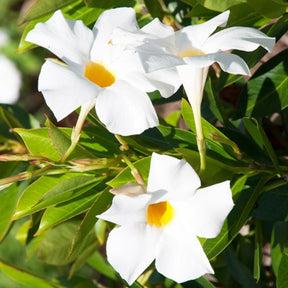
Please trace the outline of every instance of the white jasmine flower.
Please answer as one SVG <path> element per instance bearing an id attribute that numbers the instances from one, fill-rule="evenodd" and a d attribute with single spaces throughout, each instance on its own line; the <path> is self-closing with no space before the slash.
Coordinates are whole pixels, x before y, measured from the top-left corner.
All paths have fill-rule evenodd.
<path id="1" fill-rule="evenodd" d="M 233 74 L 250 75 L 249 68 L 243 59 L 236 55 L 224 52 L 228 50 L 235 49 L 245 51 L 252 51 L 261 46 L 270 52 L 275 44 L 275 38 L 268 37 L 263 33 L 253 28 L 245 27 L 231 27 L 211 35 L 215 31 L 218 26 L 222 27 L 226 25 L 231 11 L 227 11 L 202 24 L 188 26 L 176 32 L 169 26 L 162 24 L 157 18 L 137 32 L 138 41 L 136 50 L 139 52 L 145 70 L 151 72 L 162 68 L 173 67 L 177 67 L 178 73 L 187 95 L 189 101 L 193 110 L 197 135 L 198 148 L 200 152 L 201 159 L 202 171 L 205 168 L 204 159 L 206 147 L 201 122 L 201 103 L 209 66 L 214 63 L 218 63 L 223 70 Z M 127 31 L 122 31 L 122 37 L 118 36 L 118 41 L 133 43 L 133 36 Z M 141 41 L 147 44 L 141 45 Z"/>
<path id="2" fill-rule="evenodd" d="M 229 180 L 209 187 L 198 189 L 201 185 L 199 177 L 193 169 L 186 161 L 154 153 L 152 156 L 147 188 L 147 193 L 137 194 L 132 193 L 132 197 L 128 196 L 130 187 L 126 187 L 128 191 L 114 197 L 111 207 L 105 212 L 97 217 L 114 223 L 120 226 L 113 229 L 109 234 L 106 247 L 108 260 L 115 270 L 131 285 L 155 259 L 155 267 L 161 274 L 178 282 L 182 282 L 197 278 L 206 273 L 213 273 L 213 270 L 207 258 L 197 237 L 210 238 L 216 237 L 220 231 L 226 217 L 234 205 L 232 199 Z"/>
<path id="3" fill-rule="evenodd" d="M 16 103 L 19 98 L 20 94 L 21 82 L 21 74 L 15 64 L 9 59 L 5 56 L 0 54 L 0 103 L 8 104 L 12 104 Z M 5 45 L 9 40 L 9 38 L 7 34 L 4 30 L 0 30 L 0 47 Z"/>
<path id="4" fill-rule="evenodd" d="M 170 69 L 161 73 L 161 79 L 155 79 L 159 72 L 146 75 L 136 54 L 130 51 L 125 51 L 121 45 L 114 45 L 111 38 L 114 28 L 118 27 L 133 32 L 139 29 L 136 21 L 135 12 L 132 8 L 118 8 L 105 11 L 100 15 L 92 31 L 81 22 L 65 19 L 61 11 L 57 11 L 47 22 L 38 24 L 27 35 L 26 40 L 46 48 L 60 58 L 65 63 L 60 63 L 56 61 L 47 60 L 43 66 L 39 78 L 39 89 L 43 94 L 47 104 L 51 109 L 58 120 L 62 119 L 80 106 L 84 106 L 86 110 L 91 109 L 91 105 L 96 103 L 96 112 L 99 118 L 107 127 L 110 132 L 122 135 L 138 134 L 149 128 L 158 125 L 158 119 L 149 97 L 146 93 L 158 90 L 165 96 L 173 94 L 178 87 L 175 83 L 174 77 L 175 73 Z"/>

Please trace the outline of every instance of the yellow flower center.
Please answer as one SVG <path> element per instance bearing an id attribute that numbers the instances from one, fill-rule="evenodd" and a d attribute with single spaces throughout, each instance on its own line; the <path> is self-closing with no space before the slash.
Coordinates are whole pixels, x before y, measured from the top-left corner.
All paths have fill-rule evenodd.
<path id="1" fill-rule="evenodd" d="M 170 223 L 173 218 L 175 211 L 168 201 L 163 201 L 158 203 L 152 204 L 150 204 L 147 209 L 147 222 L 152 225 L 159 227 L 163 227 Z"/>
<path id="2" fill-rule="evenodd" d="M 115 76 L 107 69 L 101 64 L 90 61 L 86 66 L 84 76 L 88 79 L 102 88 L 110 86 L 115 82 Z"/>
<path id="3" fill-rule="evenodd" d="M 199 49 L 190 49 L 177 53 L 177 56 L 181 57 L 181 58 L 194 56 L 205 55 L 205 53 Z"/>

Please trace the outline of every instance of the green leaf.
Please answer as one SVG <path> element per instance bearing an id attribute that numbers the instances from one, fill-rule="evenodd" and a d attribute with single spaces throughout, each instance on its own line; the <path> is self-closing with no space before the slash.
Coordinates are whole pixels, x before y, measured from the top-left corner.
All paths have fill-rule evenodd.
<path id="1" fill-rule="evenodd" d="M 246 0 L 197 0 L 198 3 L 209 9 L 217 11 L 222 12 L 226 10 L 230 7 L 238 4 L 246 2 Z M 187 0 L 184 1 L 187 2 Z"/>
<path id="2" fill-rule="evenodd" d="M 98 1 L 92 0 L 84 0 L 85 4 L 89 7 L 94 7 L 98 8 L 109 9 L 115 7 L 119 7 L 123 6 L 128 7 L 134 7 L 136 3 L 136 1 L 132 0 L 96 0 Z"/>
<path id="3" fill-rule="evenodd" d="M 48 231 L 48 232 L 45 236 L 41 242 L 39 249 L 38 256 L 41 260 L 48 264 L 53 265 L 64 265 L 69 263 L 76 259 L 76 255 L 69 257 L 70 249 L 71 244 L 73 237 L 79 226 L 79 221 L 68 221 L 70 222 L 65 222 L 59 225 Z"/>
<path id="4" fill-rule="evenodd" d="M 279 266 L 278 275 L 276 282 L 276 287 L 279 288 L 284 288 L 288 287 L 288 272 L 287 274 L 288 268 L 288 255 L 284 254 L 282 258 Z"/>
<path id="5" fill-rule="evenodd" d="M 288 186 L 287 184 L 280 187 L 277 187 L 273 189 L 266 191 L 265 192 L 257 202 L 257 206 L 253 212 L 253 217 L 265 221 L 280 221 L 284 220 L 287 215 L 288 199 L 288 194 L 286 193 Z"/>
<path id="6" fill-rule="evenodd" d="M 122 186 L 128 183 L 129 182 L 137 182 L 131 173 L 131 169 L 129 167 L 125 167 L 127 168 L 122 169 L 120 173 L 114 178 L 110 181 L 106 183 L 114 188 Z M 141 174 L 145 182 L 148 178 L 149 170 L 150 165 L 151 157 L 146 157 L 133 163 L 133 164 L 136 168 Z"/>
<path id="7" fill-rule="evenodd" d="M 53 124 L 48 118 L 46 124 L 47 128 L 48 126 L 49 136 L 55 148 L 61 156 L 62 157 L 69 148 L 71 144 L 71 135 L 70 137 Z M 78 144 L 68 158 L 68 160 L 74 159 L 77 158 L 90 158 L 94 156 L 85 149 Z M 70 133 L 71 134 L 72 133 L 72 129 L 71 128 Z"/>
<path id="8" fill-rule="evenodd" d="M 147 10 L 148 10 L 152 17 L 156 18 L 156 17 L 162 20 L 164 16 L 164 12 L 162 6 L 161 7 L 161 2 L 158 0 L 144 0 L 144 2 L 146 6 Z"/>
<path id="9" fill-rule="evenodd" d="M 262 150 L 266 150 L 274 166 L 276 171 L 279 172 L 280 170 L 278 160 L 274 150 L 266 134 L 263 129 L 259 124 L 256 119 L 252 118 L 253 119 L 245 118 L 244 117 L 243 122 L 244 124 L 249 133 L 254 140 Z"/>
<path id="10" fill-rule="evenodd" d="M 77 198 L 72 200 L 67 203 L 59 204 L 55 206 L 49 207 L 45 210 L 40 223 L 39 228 L 37 231 L 37 235 L 41 234 L 44 231 L 53 226 L 84 212 L 90 208 L 96 198 L 99 197 L 99 193 L 97 194 L 93 193 L 92 195 L 88 195 L 84 197 Z"/>
<path id="11" fill-rule="evenodd" d="M 91 231 L 95 224 L 97 220 L 96 215 L 100 214 L 106 210 L 111 202 L 113 197 L 113 195 L 105 190 L 105 191 L 100 194 L 86 214 L 78 229 L 73 238 L 73 240 L 71 245 L 70 254 L 78 254 L 80 249 L 82 248 L 81 243 L 82 245 L 83 241 Z M 93 232 L 96 238 L 96 236 L 93 229 Z"/>
<path id="12" fill-rule="evenodd" d="M 207 121 L 203 118 L 201 119 L 203 130 L 204 136 L 206 139 L 207 149 L 217 153 L 225 158 L 235 161 L 235 158 L 230 155 L 235 155 L 232 149 L 239 150 L 236 143 L 232 141 L 225 135 L 214 126 Z M 182 115 L 185 122 L 192 132 L 196 133 L 196 131 L 193 112 L 191 107 L 189 103 L 184 99 L 182 99 Z M 218 141 L 213 140 L 216 138 Z M 208 156 L 209 151 L 207 151 Z"/>
<path id="13" fill-rule="evenodd" d="M 57 283 L 52 283 L 54 282 L 39 277 L 17 268 L 0 261 L 0 270 L 2 271 L 11 278 L 17 282 L 32 288 L 40 288 L 38 287 L 45 288 L 64 288 L 64 287 Z"/>
<path id="14" fill-rule="evenodd" d="M 20 22 L 24 23 L 35 19 L 43 17 L 52 13 L 55 12 L 55 11 L 75 2 L 80 2 L 77 0 L 52 0 L 54 1 L 48 0 L 37 0 L 32 6 L 26 13 L 22 19 L 20 19 Z"/>
<path id="15" fill-rule="evenodd" d="M 53 161 L 60 161 L 61 157 L 59 153 L 55 148 L 49 137 L 49 132 L 47 128 L 31 129 L 22 129 L 18 128 L 13 130 L 20 135 L 24 142 L 27 148 L 32 155 L 37 156 L 44 157 L 52 160 Z"/>
<path id="16" fill-rule="evenodd" d="M 271 242 L 271 254 L 272 264 L 273 270 L 276 276 L 277 277 L 278 277 L 278 273 L 281 261 L 283 255 L 288 254 L 288 222 L 283 221 L 279 222 L 281 221 L 275 223 L 272 231 Z"/>
<path id="17" fill-rule="evenodd" d="M 211 259 L 215 257 L 223 251 L 231 242 L 236 236 L 248 219 L 259 195 L 262 191 L 265 184 L 271 176 L 262 176 L 255 188 L 251 192 L 251 189 L 243 190 L 241 194 L 237 200 L 233 209 L 228 216 L 224 223 L 221 231 L 217 237 L 212 239 L 207 239 L 204 244 L 203 248 L 208 258 Z M 233 186 L 232 189 L 233 192 Z"/>
<path id="18" fill-rule="evenodd" d="M 10 220 L 14 213 L 17 201 L 21 191 L 16 183 L 0 191 L 0 202 L 2 207 L 5 207 L 5 209 L 1 209 L 0 222 L 0 242 L 3 240 L 10 227 L 12 223 L 12 221 Z"/>
<path id="19" fill-rule="evenodd" d="M 249 170 L 245 167 L 235 167 L 216 160 L 206 155 L 206 167 L 205 171 L 201 175 L 201 179 L 202 185 L 206 186 L 210 185 L 227 180 L 231 180 L 233 173 L 245 173 L 245 170 Z M 199 171 L 200 165 L 199 153 L 195 151 L 185 148 L 179 148 L 175 150 L 181 154 L 184 159 L 193 167 L 195 171 Z"/>
<path id="20" fill-rule="evenodd" d="M 288 106 L 287 89 L 288 91 L 288 72 L 287 68 L 288 62 L 288 54 L 286 49 L 262 65 L 248 82 L 240 95 L 239 103 L 242 103 L 239 109 L 246 111 L 245 115 L 250 117 L 252 116 L 257 118 L 272 114 L 272 113 L 281 111 Z"/>
<path id="21" fill-rule="evenodd" d="M 118 279 L 117 274 L 115 271 L 107 261 L 103 257 L 97 250 L 88 260 L 87 263 L 99 272 L 109 278 L 113 280 L 117 280 Z"/>
<path id="22" fill-rule="evenodd" d="M 24 191 L 19 200 L 17 206 L 13 219 L 17 219 L 24 216 L 40 210 L 49 206 L 70 200 L 86 192 L 98 184 L 102 179 L 94 176 L 82 173 L 67 173 L 65 174 L 49 176 L 43 176 L 34 182 Z"/>
<path id="23" fill-rule="evenodd" d="M 268 17 L 272 19 L 276 18 L 284 14 L 286 9 L 285 8 L 283 5 L 277 3 L 270 0 L 247 0 L 247 2 L 251 7 L 252 9 L 256 11 L 260 14 L 266 17 Z"/>

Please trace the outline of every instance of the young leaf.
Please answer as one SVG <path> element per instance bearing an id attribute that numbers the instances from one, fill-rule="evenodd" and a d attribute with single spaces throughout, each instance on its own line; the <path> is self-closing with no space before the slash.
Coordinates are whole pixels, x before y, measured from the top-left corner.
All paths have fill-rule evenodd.
<path id="1" fill-rule="evenodd" d="M 17 219 L 35 212 L 52 205 L 67 201 L 72 199 L 86 192 L 101 182 L 102 178 L 98 178 L 94 176 L 82 173 L 65 173 L 67 174 L 48 176 L 43 176 L 34 182 L 24 191 L 19 200 L 17 206 L 13 219 Z"/>

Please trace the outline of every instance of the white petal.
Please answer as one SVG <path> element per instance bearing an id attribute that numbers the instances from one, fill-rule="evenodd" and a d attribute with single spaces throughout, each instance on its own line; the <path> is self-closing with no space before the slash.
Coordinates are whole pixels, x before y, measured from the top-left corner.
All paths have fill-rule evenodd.
<path id="1" fill-rule="evenodd" d="M 234 74 L 247 75 L 251 75 L 249 68 L 246 63 L 242 58 L 237 55 L 229 53 L 217 53 L 213 54 L 210 54 L 209 57 L 219 64 L 222 70 L 229 73 Z"/>
<path id="2" fill-rule="evenodd" d="M 10 104 L 14 104 L 18 99 L 20 95 L 21 79 L 21 75 L 15 64 L 10 60 L 4 56 L 0 54 L 0 103 Z"/>
<path id="3" fill-rule="evenodd" d="M 158 229 L 149 225 L 131 225 L 127 226 L 123 226 L 112 230 L 109 235 L 106 248 L 108 261 L 121 276 L 130 285 L 137 279 L 152 262 L 155 258 L 159 240 L 161 233 L 161 229 Z"/>
<path id="4" fill-rule="evenodd" d="M 103 213 L 97 216 L 98 218 L 120 225 L 125 225 L 135 223 L 146 223 L 146 210 L 148 203 L 152 196 L 148 194 L 144 194 L 133 197 L 122 195 L 118 195 L 113 198 L 112 204 L 110 208 Z"/>
<path id="5" fill-rule="evenodd" d="M 156 262 L 155 264 L 158 271 L 165 276 L 179 283 L 198 278 L 207 273 L 214 273 L 214 272 L 196 236 L 193 236 L 189 233 L 185 233 L 185 228 L 174 223 L 173 228 L 171 224 L 169 229 L 165 229 L 164 233 L 159 244 L 159 250 L 157 251 Z"/>
<path id="6" fill-rule="evenodd" d="M 183 47 L 183 40 L 185 43 L 189 41 L 191 45 L 191 47 L 197 48 L 201 50 L 201 47 L 210 35 L 214 32 L 217 27 L 222 27 L 226 26 L 229 17 L 230 11 L 226 11 L 209 20 L 204 23 L 196 25 L 191 25 L 184 28 L 180 30 L 175 33 L 176 39 L 176 44 L 177 48 L 181 51 Z"/>
<path id="7" fill-rule="evenodd" d="M 216 237 L 219 233 L 222 227 L 224 221 L 232 209 L 234 205 L 229 181 L 225 181 L 202 189 L 197 190 L 195 196 L 187 201 L 185 221 L 187 226 L 189 222 L 191 227 L 197 236 L 207 238 L 212 238 Z"/>
<path id="8" fill-rule="evenodd" d="M 68 115 L 80 106 L 96 97 L 99 91 L 99 87 L 84 77 L 77 74 L 66 66 L 47 60 L 42 67 L 39 77 L 38 88 L 43 94 L 47 104 L 54 114 L 57 120 L 59 121 Z"/>
<path id="9" fill-rule="evenodd" d="M 185 64 L 184 60 L 181 58 L 175 55 L 170 53 L 171 52 L 168 53 L 158 47 L 162 47 L 165 43 L 162 45 L 160 39 L 159 41 L 159 46 L 154 45 L 150 44 L 144 44 L 136 48 L 136 50 L 139 54 L 139 57 L 142 64 L 146 72 L 151 72 L 165 68 L 172 68 L 178 65 L 182 65 Z"/>
<path id="10" fill-rule="evenodd" d="M 97 99 L 96 106 L 96 112 L 99 118 L 106 126 L 109 131 L 113 133 L 125 136 L 139 134 L 145 130 L 157 126 L 159 122 L 151 101 L 147 94 L 137 89 L 124 81 L 118 81 L 111 86 L 104 89 L 103 90 Z"/>
<path id="11" fill-rule="evenodd" d="M 154 91 L 159 90 L 160 94 L 165 98 L 169 97 L 175 93 L 179 88 L 182 84 L 177 72 L 176 68 L 170 68 L 168 69 L 163 69 L 159 70 L 149 73 L 145 74 L 144 72 L 134 72 L 129 74 L 129 77 L 125 77 L 130 80 L 129 81 L 130 84 L 138 88 L 143 91 L 150 92 Z"/>
<path id="12" fill-rule="evenodd" d="M 180 78 L 182 82 L 190 104 L 194 110 L 193 111 L 200 113 L 200 108 L 203 96 L 203 92 L 205 85 L 206 80 L 208 71 L 208 67 L 199 68 L 195 65 L 184 65 L 180 66 L 177 66 L 177 68 Z M 193 116 L 196 117 L 196 115 Z M 194 57 L 189 57 L 192 58 Z"/>
<path id="13" fill-rule="evenodd" d="M 134 8 L 120 7 L 122 8 L 117 8 L 104 11 L 97 20 L 93 29 L 93 32 L 95 36 L 95 40 L 92 47 L 91 51 L 91 55 L 92 59 L 97 58 L 99 54 L 105 53 L 105 46 L 109 43 L 111 39 L 113 34 L 113 30 L 117 28 L 121 28 L 130 32 L 136 32 L 138 29 L 138 24 L 136 20 L 136 14 Z"/>
<path id="14" fill-rule="evenodd" d="M 157 38 L 161 37 L 162 38 L 173 36 L 174 32 L 172 27 L 164 24 L 157 18 L 155 18 L 150 22 L 140 29 L 142 32 L 156 36 Z"/>
<path id="15" fill-rule="evenodd" d="M 178 71 L 174 68 L 170 68 L 168 69 L 163 69 L 159 70 L 146 74 L 146 76 L 151 82 L 155 89 L 159 91 L 162 97 L 167 98 L 174 94 L 179 88 L 182 84 L 182 82 L 178 74 Z"/>
<path id="16" fill-rule="evenodd" d="M 93 34 L 91 30 L 84 25 L 82 21 L 76 21 L 65 19 L 60 10 L 57 10 L 49 20 L 44 23 L 38 23 L 33 30 L 28 33 L 25 40 L 36 44 L 49 50 L 68 64 L 72 62 L 79 64 L 85 64 L 88 60 L 89 54 L 93 40 Z"/>
<path id="17" fill-rule="evenodd" d="M 184 199 L 194 194 L 196 189 L 201 186 L 200 178 L 190 165 L 184 160 L 179 160 L 173 157 L 154 153 L 152 155 L 147 188 L 148 192 L 152 193 L 158 190 L 164 190 L 168 191 L 169 200 L 178 199 Z"/>
<path id="18" fill-rule="evenodd" d="M 256 49 L 260 46 L 264 47 L 266 50 L 270 51 L 273 49 L 275 42 L 275 38 L 266 36 L 265 34 L 258 30 L 253 28 L 245 27 L 232 27 L 223 30 L 213 35 L 207 40 L 202 48 L 204 52 L 208 53 L 212 53 L 220 51 L 224 51 L 232 49 L 236 49 L 244 51 L 252 51 Z"/>

